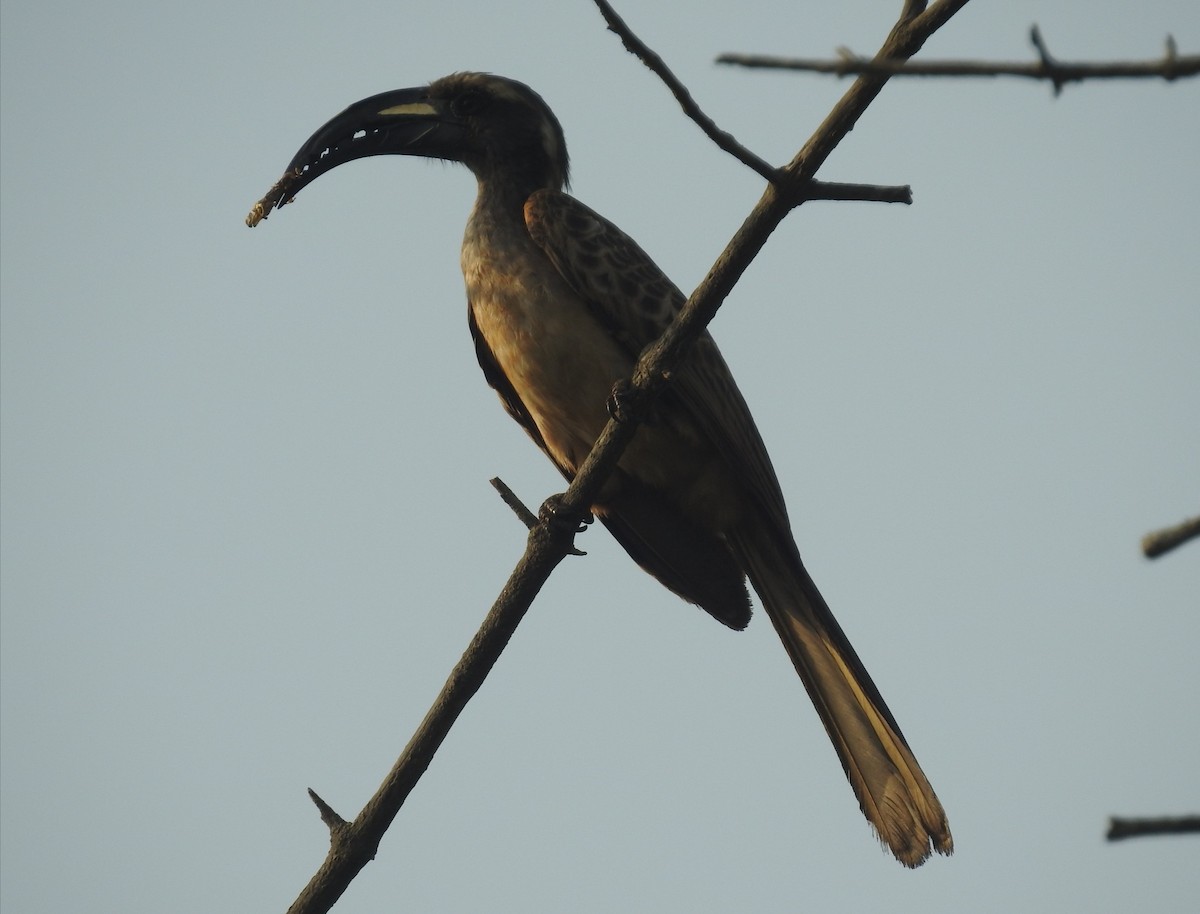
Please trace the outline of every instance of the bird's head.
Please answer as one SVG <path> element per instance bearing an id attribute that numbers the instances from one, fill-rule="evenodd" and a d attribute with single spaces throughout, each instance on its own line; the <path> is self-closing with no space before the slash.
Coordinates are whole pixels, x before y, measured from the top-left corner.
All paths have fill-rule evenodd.
<path id="1" fill-rule="evenodd" d="M 568 158 L 562 129 L 556 117 L 538 94 L 520 82 L 488 74 L 466 72 L 450 75 L 425 86 L 386 92 L 356 102 L 316 131 L 294 156 L 284 176 L 252 210 L 246 222 L 254 226 L 273 209 L 290 202 L 297 192 L 322 174 L 350 160 L 377 155 L 413 155 L 463 162 L 483 181 L 503 180 L 525 195 L 541 188 L 562 189 L 568 182 Z"/>

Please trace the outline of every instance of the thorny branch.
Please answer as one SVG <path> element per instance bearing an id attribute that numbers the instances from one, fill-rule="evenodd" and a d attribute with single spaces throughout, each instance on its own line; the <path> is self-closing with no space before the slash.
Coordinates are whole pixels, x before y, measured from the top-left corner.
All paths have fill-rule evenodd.
<path id="1" fill-rule="evenodd" d="M 313 793 L 323 821 L 330 826 L 330 849 L 324 862 L 290 908 L 288 914 L 322 914 L 330 909 L 360 870 L 373 858 L 383 836 L 468 701 L 477 692 L 545 581 L 572 546 L 574 528 L 563 520 L 584 518 L 648 407 L 687 352 L 776 227 L 799 202 L 772 182 L 667 332 L 639 357 L 620 420 L 611 419 L 566 492 L 557 501 L 556 517 L 543 519 L 530 530 L 527 549 L 434 703 L 376 793 L 352 822 L 346 822 Z M 807 183 L 887 83 L 888 74 L 870 73 L 860 76 L 790 163 L 782 169 L 783 184 L 794 187 Z M 916 53 L 924 42 L 963 6 L 968 0 L 937 0 L 929 6 L 917 0 L 908 0 L 876 58 L 901 61 Z"/>
<path id="2" fill-rule="evenodd" d="M 989 77 L 1010 76 L 1050 81 L 1057 96 L 1065 84 L 1092 79 L 1157 78 L 1169 81 L 1197 75 L 1200 71 L 1200 55 L 1179 56 L 1174 39 L 1168 35 L 1163 57 L 1155 60 L 1127 62 L 1066 62 L 1058 60 L 1051 55 L 1038 27 L 1033 25 L 1030 32 L 1030 39 L 1038 55 L 1036 62 L 929 61 L 915 62 L 861 57 L 844 48 L 839 48 L 837 60 L 790 58 L 766 55 L 722 54 L 716 58 L 716 62 L 750 68 L 784 69 L 834 74 L 840 76 L 871 73 L 878 75 L 942 77 Z"/>

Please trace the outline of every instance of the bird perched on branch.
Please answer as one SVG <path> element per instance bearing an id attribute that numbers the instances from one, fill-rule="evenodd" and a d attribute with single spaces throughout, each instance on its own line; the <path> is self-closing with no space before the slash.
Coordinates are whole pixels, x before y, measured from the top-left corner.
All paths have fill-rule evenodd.
<path id="1" fill-rule="evenodd" d="M 252 226 L 323 173 L 354 159 L 377 155 L 422 156 L 464 163 L 477 177 L 478 195 L 466 228 L 461 263 L 466 282 L 469 324 L 483 372 L 507 409 L 567 478 L 572 478 L 609 419 L 609 400 L 615 384 L 628 378 L 640 351 L 662 334 L 686 299 L 645 253 L 621 230 L 567 194 L 568 158 L 561 126 L 542 98 L 520 82 L 481 73 L 457 73 L 422 87 L 382 93 L 353 104 L 318 130 L 294 157 L 285 175 L 247 217 Z M 781 489 L 753 419 L 711 336 L 703 334 L 655 407 L 653 419 L 640 428 L 591 508 L 635 561 L 670 589 L 736 630 L 749 623 L 748 576 L 816 707 L 865 815 L 900 863 L 916 867 L 934 850 L 948 855 L 954 846 L 943 809 L 875 685 L 805 569 L 794 541 Z"/>

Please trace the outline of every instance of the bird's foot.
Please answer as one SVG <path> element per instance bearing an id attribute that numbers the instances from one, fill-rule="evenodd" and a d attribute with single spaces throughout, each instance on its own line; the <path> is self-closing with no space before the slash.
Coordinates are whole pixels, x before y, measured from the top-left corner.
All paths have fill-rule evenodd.
<path id="1" fill-rule="evenodd" d="M 643 397 L 642 393 L 633 386 L 629 379 L 621 379 L 614 383 L 606 403 L 606 408 L 610 417 L 619 422 L 626 422 L 635 417 L 639 417 L 642 423 L 646 425 L 655 425 L 653 414 L 645 411 L 642 405 Z"/>
<path id="2" fill-rule="evenodd" d="M 589 525 L 593 523 L 594 517 L 590 512 L 586 512 L 581 516 L 573 511 L 569 512 L 563 507 L 563 496 L 558 493 L 547 498 L 540 508 L 538 513 L 539 521 L 574 535 L 585 531 Z"/>

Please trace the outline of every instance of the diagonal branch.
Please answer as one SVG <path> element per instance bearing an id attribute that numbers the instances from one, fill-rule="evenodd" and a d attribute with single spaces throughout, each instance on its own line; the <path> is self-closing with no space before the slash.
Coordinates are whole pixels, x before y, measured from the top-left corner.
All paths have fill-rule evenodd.
<path id="1" fill-rule="evenodd" d="M 331 847 L 324 862 L 289 910 L 289 914 L 315 914 L 328 911 L 363 867 L 374 857 L 381 839 L 469 699 L 477 692 L 543 584 L 571 547 L 575 530 L 570 518 L 583 518 L 638 427 L 639 420 L 716 312 L 720 304 L 796 201 L 769 184 L 765 193 L 663 337 L 644 351 L 634 370 L 631 388 L 622 398 L 621 418 L 610 421 L 551 516 L 547 511 L 529 533 L 527 549 L 446 684 L 378 790 L 352 822 L 346 823 L 323 800 L 318 803 L 323 821 L 330 826 Z M 787 182 L 808 181 L 888 81 L 886 73 L 861 75 L 784 171 Z M 888 59 L 904 59 L 915 53 L 928 37 L 968 1 L 937 0 L 929 7 L 907 0 L 904 15 L 893 28 L 877 56 Z"/>
<path id="2" fill-rule="evenodd" d="M 1038 55 L 1036 62 L 992 62 L 955 60 L 912 62 L 900 60 L 861 57 L 844 48 L 839 49 L 837 59 L 810 59 L 728 53 L 717 57 L 715 62 L 749 68 L 781 69 L 834 74 L 840 76 L 871 73 L 876 75 L 942 77 L 991 77 L 1008 76 L 1050 81 L 1057 96 L 1066 83 L 1095 79 L 1155 78 L 1170 81 L 1200 74 L 1200 55 L 1178 55 L 1174 39 L 1168 35 L 1163 57 L 1155 60 L 1124 62 L 1066 62 L 1058 60 L 1051 55 L 1038 27 L 1031 27 L 1030 39 Z"/>

